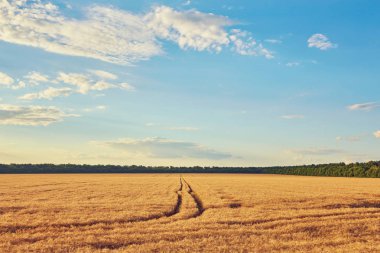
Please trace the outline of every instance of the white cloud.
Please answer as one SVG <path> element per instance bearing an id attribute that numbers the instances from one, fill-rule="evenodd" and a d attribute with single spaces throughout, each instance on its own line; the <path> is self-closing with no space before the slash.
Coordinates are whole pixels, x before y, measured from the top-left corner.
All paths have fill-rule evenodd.
<path id="1" fill-rule="evenodd" d="M 134 89 L 136 88 L 128 83 L 124 82 L 124 83 L 119 84 L 119 88 L 122 89 L 132 91 L 136 90 Z"/>
<path id="2" fill-rule="evenodd" d="M 267 58 L 267 59 L 271 59 L 274 58 L 273 53 L 267 49 L 263 47 L 262 43 L 257 43 L 257 42 L 248 32 L 239 30 L 240 29 L 234 29 L 231 31 L 231 35 L 228 36 L 230 40 L 233 45 L 232 49 L 236 52 L 241 55 L 254 56 L 263 56 Z"/>
<path id="3" fill-rule="evenodd" d="M 68 96 L 74 93 L 86 94 L 91 91 L 101 91 L 113 88 L 116 88 L 126 90 L 134 90 L 134 87 L 126 83 L 115 84 L 102 80 L 94 80 L 94 76 L 78 73 L 69 73 L 59 72 L 55 80 L 51 81 L 57 84 L 61 83 L 71 85 L 77 88 L 73 89 L 69 87 L 60 87 L 62 88 L 49 87 L 45 90 L 33 93 L 29 93 L 19 97 L 19 99 L 27 100 L 40 99 L 51 99 L 57 97 L 64 96 Z M 19 85 L 24 84 L 23 88 L 26 84 L 21 81 Z M 16 88 L 15 84 L 12 88 Z M 42 73 L 38 75 L 43 76 Z M 39 79 L 42 80 L 42 78 Z"/>
<path id="4" fill-rule="evenodd" d="M 32 85 L 37 85 L 42 82 L 48 82 L 49 80 L 48 76 L 42 74 L 38 72 L 32 71 L 34 72 L 29 72 L 28 75 L 25 76 L 25 79 Z"/>
<path id="5" fill-rule="evenodd" d="M 12 85 L 11 88 L 15 90 L 24 88 L 26 87 L 26 83 L 23 81 L 18 81 L 17 84 Z"/>
<path id="6" fill-rule="evenodd" d="M 145 16 L 147 24 L 159 37 L 176 42 L 183 49 L 191 48 L 199 51 L 206 50 L 221 51 L 222 47 L 229 44 L 228 34 L 223 27 L 232 25 L 232 23 L 227 17 L 219 16 L 207 13 L 203 13 L 195 10 L 190 10 L 182 12 L 178 11 L 166 6 L 158 6 L 150 13 Z"/>
<path id="7" fill-rule="evenodd" d="M 7 74 L 2 72 L 0 72 L 0 85 L 3 85 L 8 87 L 10 86 L 14 83 L 14 79 Z"/>
<path id="8" fill-rule="evenodd" d="M 155 7 L 153 11 L 145 16 L 146 23 L 156 33 L 158 37 L 176 42 L 183 49 L 192 49 L 200 51 L 207 50 L 216 52 L 220 52 L 223 48 L 229 46 L 237 53 L 242 55 L 259 56 L 264 56 L 267 58 L 273 58 L 272 53 L 254 40 L 250 33 L 236 29 L 228 31 L 224 28 L 234 25 L 234 22 L 224 16 L 220 16 L 209 13 L 204 13 L 194 10 L 182 11 L 178 11 L 166 6 Z"/>
<path id="9" fill-rule="evenodd" d="M 267 39 L 264 41 L 272 44 L 280 44 L 283 42 L 281 40 L 275 39 Z"/>
<path id="10" fill-rule="evenodd" d="M 91 90 L 95 90 L 100 91 L 110 89 L 116 87 L 114 84 L 109 83 L 105 81 L 99 81 L 95 83 L 91 88 Z"/>
<path id="11" fill-rule="evenodd" d="M 374 131 L 374 135 L 376 138 L 380 138 L 380 130 L 375 132 Z"/>
<path id="12" fill-rule="evenodd" d="M 58 74 L 57 81 L 58 81 L 78 87 L 78 92 L 82 94 L 86 94 L 91 90 L 101 91 L 113 88 L 117 88 L 126 90 L 130 90 L 130 91 L 135 89 L 133 86 L 127 83 L 114 84 L 103 80 L 95 81 L 90 77 L 90 76 L 78 73 L 67 73 L 61 72 Z"/>
<path id="13" fill-rule="evenodd" d="M 88 76 L 84 75 L 85 74 L 72 73 L 68 73 L 60 72 L 58 75 L 57 80 L 62 82 L 68 84 L 78 87 L 78 92 L 84 94 L 88 93 L 88 92 L 91 88 L 91 81 Z"/>
<path id="14" fill-rule="evenodd" d="M 47 89 L 37 93 L 28 93 L 18 98 L 24 100 L 42 99 L 46 99 L 50 100 L 53 98 L 63 96 L 68 96 L 72 93 L 72 89 L 70 88 L 60 88 L 48 87 Z"/>
<path id="15" fill-rule="evenodd" d="M 287 67 L 296 67 L 300 65 L 300 62 L 289 62 L 285 64 Z"/>
<path id="16" fill-rule="evenodd" d="M 300 115 L 295 114 L 291 115 L 282 115 L 281 118 L 284 119 L 288 120 L 297 119 L 303 119 L 304 117 L 304 115 Z"/>
<path id="17" fill-rule="evenodd" d="M 192 49 L 200 51 L 206 50 L 220 52 L 223 47 L 230 46 L 238 53 L 244 55 L 263 55 L 270 59 L 273 55 L 259 43 L 254 40 L 248 33 L 235 34 L 224 29 L 235 24 L 229 18 L 213 14 L 200 12 L 196 10 L 178 11 L 166 6 L 157 6 L 145 15 L 136 14 L 110 7 L 92 5 L 86 9 L 82 19 L 77 19 L 64 16 L 56 5 L 38 0 L 2 0 L 0 4 L 0 40 L 12 43 L 41 48 L 50 52 L 75 56 L 87 57 L 117 64 L 128 64 L 136 61 L 145 60 L 163 53 L 158 39 L 168 40 L 177 43 L 181 49 Z"/>
<path id="18" fill-rule="evenodd" d="M 372 102 L 370 102 L 368 103 L 354 104 L 350 105 L 347 107 L 348 109 L 353 111 L 356 110 L 362 110 L 369 111 L 376 108 L 380 107 L 380 103 Z"/>
<path id="19" fill-rule="evenodd" d="M 83 111 L 88 112 L 92 112 L 96 110 L 101 111 L 103 111 L 107 109 L 107 106 L 103 105 L 99 105 L 94 108 L 87 108 L 83 109 Z"/>
<path id="20" fill-rule="evenodd" d="M 111 80 L 115 80 L 119 77 L 118 76 L 112 73 L 106 71 L 100 70 L 89 70 L 89 72 L 99 77 L 99 78 Z"/>
<path id="21" fill-rule="evenodd" d="M 320 34 L 313 34 L 308 40 L 308 47 L 315 47 L 321 50 L 325 50 L 329 49 L 336 48 L 338 45 L 331 42 L 326 35 Z"/>
<path id="22" fill-rule="evenodd" d="M 67 114 L 55 107 L 31 106 L 21 106 L 5 104 L 0 104 L 0 125 L 14 125 L 37 126 L 46 126 L 52 123 L 62 121 L 65 117 L 76 116 L 78 115 L 73 115 Z"/>
<path id="23" fill-rule="evenodd" d="M 343 141 L 352 142 L 356 142 L 360 141 L 363 137 L 363 136 L 337 136 L 336 139 L 336 141 L 340 141 L 339 142 Z"/>
<path id="24" fill-rule="evenodd" d="M 189 142 L 171 140 L 162 138 L 154 137 L 155 138 L 135 139 L 122 139 L 115 141 L 97 142 L 93 142 L 96 144 L 114 148 L 122 150 L 130 154 L 134 154 L 141 155 L 146 157 L 165 158 L 190 158 L 207 159 L 214 160 L 227 159 L 232 157 L 230 154 L 222 152 L 207 148 L 195 143 Z"/>
<path id="25" fill-rule="evenodd" d="M 58 7 L 50 3 L 44 3 L 38 0 L 25 1 L 13 0 L 2 0 L 0 4 L 0 40 L 18 44 L 41 48 L 47 51 L 62 54 L 77 56 L 87 57 L 118 64 L 127 64 L 134 61 L 147 59 L 153 56 L 162 53 L 160 47 L 156 42 L 154 35 L 146 26 L 139 15 L 135 15 L 128 12 L 112 8 L 93 5 L 85 10 L 85 18 L 81 20 L 66 17 L 61 14 Z"/>

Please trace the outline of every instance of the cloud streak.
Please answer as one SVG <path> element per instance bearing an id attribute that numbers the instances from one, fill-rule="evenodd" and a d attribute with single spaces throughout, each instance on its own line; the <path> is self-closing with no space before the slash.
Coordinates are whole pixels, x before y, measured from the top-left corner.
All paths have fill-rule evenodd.
<path id="1" fill-rule="evenodd" d="M 203 159 L 218 160 L 232 158 L 232 155 L 227 153 L 218 151 L 208 148 L 202 146 L 198 144 L 191 142 L 179 141 L 162 138 L 154 137 L 153 138 L 137 139 L 122 139 L 114 141 L 98 142 L 94 143 L 100 145 L 122 150 L 130 154 L 141 155 L 146 157 L 161 158 L 190 158 Z"/>
<path id="2" fill-rule="evenodd" d="M 89 70 L 89 72 L 97 76 L 102 79 L 114 80 L 118 79 L 118 76 L 112 73 L 106 71 L 100 70 Z"/>
<path id="3" fill-rule="evenodd" d="M 369 102 L 367 103 L 362 103 L 349 105 L 347 108 L 352 111 L 362 110 L 363 111 L 369 111 L 380 107 L 380 103 L 374 102 Z"/>
<path id="4" fill-rule="evenodd" d="M 361 136 L 338 136 L 336 137 L 336 141 L 340 142 L 344 141 L 351 142 L 356 142 L 361 141 L 364 136 L 363 135 Z"/>
<path id="5" fill-rule="evenodd" d="M 287 120 L 302 119 L 304 118 L 304 115 L 293 114 L 291 115 L 282 115 L 281 118 Z"/>
<path id="6" fill-rule="evenodd" d="M 72 89 L 68 88 L 58 88 L 50 87 L 40 92 L 34 93 L 29 93 L 19 97 L 19 99 L 24 100 L 44 99 L 50 100 L 56 97 L 68 96 L 73 93 Z"/>
<path id="7" fill-rule="evenodd" d="M 4 104 L 0 104 L 0 125 L 11 125 L 34 126 L 46 126 L 63 120 L 64 118 L 69 117 L 77 116 L 78 115 L 68 114 L 64 113 L 63 111 L 55 107 L 33 106 L 23 106 Z"/>

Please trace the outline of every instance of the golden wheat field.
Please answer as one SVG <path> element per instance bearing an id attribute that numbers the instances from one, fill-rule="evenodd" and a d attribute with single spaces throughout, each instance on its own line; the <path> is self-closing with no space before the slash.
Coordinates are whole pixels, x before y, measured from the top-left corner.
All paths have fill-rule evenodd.
<path id="1" fill-rule="evenodd" d="M 0 252 L 274 252 L 278 251 L 305 252 L 380 252 L 380 181 L 375 179 L 306 177 L 297 176 L 190 174 L 179 175 L 155 174 L 137 175 L 123 174 L 73 174 L 69 175 L 0 175 Z"/>

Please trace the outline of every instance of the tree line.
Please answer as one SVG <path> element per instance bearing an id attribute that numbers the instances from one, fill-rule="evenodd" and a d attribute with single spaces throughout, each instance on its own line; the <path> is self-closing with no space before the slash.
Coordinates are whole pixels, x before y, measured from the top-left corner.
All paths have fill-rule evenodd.
<path id="1" fill-rule="evenodd" d="M 166 166 L 147 166 L 131 165 L 127 166 L 111 165 L 89 165 L 83 164 L 82 165 L 72 164 L 0 164 L 0 174 L 34 174 L 57 173 L 235 173 L 258 174 L 276 174 L 293 175 L 316 176 L 354 177 L 365 177 L 380 178 L 380 161 L 372 161 L 363 163 L 352 163 L 348 164 L 342 163 L 318 164 L 295 166 L 252 167 L 206 167 L 198 166 L 188 167 Z"/>

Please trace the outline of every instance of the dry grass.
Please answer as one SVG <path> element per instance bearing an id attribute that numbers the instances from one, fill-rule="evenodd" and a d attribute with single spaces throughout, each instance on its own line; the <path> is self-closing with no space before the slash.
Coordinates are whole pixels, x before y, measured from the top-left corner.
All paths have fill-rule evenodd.
<path id="1" fill-rule="evenodd" d="M 260 175 L 186 175 L 180 180 L 179 175 L 127 175 L 0 175 L 0 252 L 197 252 L 201 251 L 214 252 L 272 252 L 277 251 L 306 252 L 380 252 L 380 183 L 379 179 L 333 178 Z"/>

